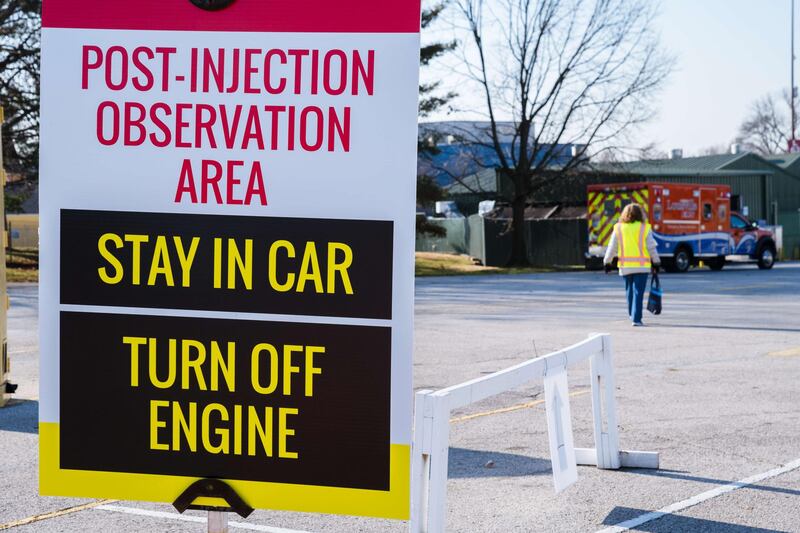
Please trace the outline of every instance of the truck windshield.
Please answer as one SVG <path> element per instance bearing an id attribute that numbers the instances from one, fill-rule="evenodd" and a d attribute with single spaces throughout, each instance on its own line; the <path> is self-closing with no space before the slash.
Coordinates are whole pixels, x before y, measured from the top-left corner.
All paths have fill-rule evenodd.
<path id="1" fill-rule="evenodd" d="M 731 227 L 735 229 L 744 229 L 748 227 L 748 224 L 741 218 L 737 216 L 733 215 L 732 217 L 731 215 Z"/>

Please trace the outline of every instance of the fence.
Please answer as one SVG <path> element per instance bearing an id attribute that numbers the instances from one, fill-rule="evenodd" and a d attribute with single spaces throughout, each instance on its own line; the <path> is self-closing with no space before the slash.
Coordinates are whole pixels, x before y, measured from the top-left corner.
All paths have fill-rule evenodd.
<path id="1" fill-rule="evenodd" d="M 37 249 L 39 244 L 38 233 L 39 218 L 38 214 L 8 214 L 6 217 L 7 221 L 9 240 L 8 246 L 13 249 Z"/>
<path id="2" fill-rule="evenodd" d="M 617 469 L 621 467 L 658 468 L 659 456 L 654 452 L 620 452 L 614 390 L 613 361 L 610 336 L 606 334 L 594 334 L 584 341 L 562 350 L 520 364 L 487 376 L 437 391 L 418 391 L 415 398 L 414 441 L 412 452 L 412 491 L 410 533 L 441 533 L 445 530 L 446 490 L 448 465 L 450 412 L 454 409 L 460 408 L 545 377 L 550 373 L 566 371 L 568 366 L 590 359 L 590 369 L 595 448 L 574 448 L 576 464 L 592 465 L 605 469 Z"/>
<path id="3" fill-rule="evenodd" d="M 430 222 L 444 228 L 447 232 L 446 237 L 416 236 L 416 250 L 425 252 L 466 253 L 477 258 L 486 266 L 506 266 L 511 259 L 512 237 L 509 226 L 509 220 L 488 218 L 478 215 L 472 215 L 467 218 L 441 219 L 430 218 Z M 534 266 L 572 265 L 583 264 L 585 259 L 584 254 L 588 245 L 588 229 L 585 219 L 540 219 L 526 220 L 524 229 L 528 246 L 528 260 Z"/>
<path id="4" fill-rule="evenodd" d="M 446 231 L 445 237 L 438 237 L 427 235 L 416 235 L 416 251 L 426 252 L 457 253 L 461 254 L 468 253 L 469 232 L 470 228 L 467 222 L 467 218 L 428 218 L 429 223 L 439 226 Z"/>

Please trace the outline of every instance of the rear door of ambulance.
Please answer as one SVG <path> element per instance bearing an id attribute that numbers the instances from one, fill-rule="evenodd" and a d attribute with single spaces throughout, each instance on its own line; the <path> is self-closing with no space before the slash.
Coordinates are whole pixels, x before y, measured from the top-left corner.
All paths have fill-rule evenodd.
<path id="1" fill-rule="evenodd" d="M 634 184 L 630 186 L 609 187 L 603 190 L 594 190 L 589 192 L 589 205 L 587 217 L 589 221 L 590 256 L 603 255 L 610 241 L 614 226 L 619 219 L 622 209 L 630 203 L 635 202 L 640 204 L 643 208 L 647 217 L 649 218 L 649 193 L 646 186 Z"/>

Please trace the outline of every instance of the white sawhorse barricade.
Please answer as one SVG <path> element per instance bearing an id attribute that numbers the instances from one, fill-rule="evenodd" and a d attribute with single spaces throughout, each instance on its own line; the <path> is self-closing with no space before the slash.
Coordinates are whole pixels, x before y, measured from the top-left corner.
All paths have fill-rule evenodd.
<path id="1" fill-rule="evenodd" d="M 445 529 L 446 503 L 446 488 L 448 472 L 449 428 L 451 411 L 554 374 L 564 372 L 570 366 L 590 358 L 591 370 L 591 384 L 595 448 L 574 448 L 575 462 L 580 465 L 593 465 L 605 469 L 617 469 L 621 467 L 658 468 L 659 457 L 657 452 L 620 451 L 614 392 L 615 388 L 610 334 L 594 334 L 584 341 L 563 350 L 534 359 L 484 377 L 437 391 L 418 391 L 415 398 L 414 439 L 412 452 L 411 509 L 410 533 L 442 533 Z M 559 405 L 551 406 L 549 397 L 547 408 L 557 410 Z"/>

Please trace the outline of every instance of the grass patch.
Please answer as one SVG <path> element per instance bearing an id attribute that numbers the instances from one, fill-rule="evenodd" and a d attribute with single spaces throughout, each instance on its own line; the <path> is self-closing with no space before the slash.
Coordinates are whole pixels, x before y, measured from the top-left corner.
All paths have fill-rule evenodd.
<path id="1" fill-rule="evenodd" d="M 487 274 L 520 274 L 583 270 L 584 266 L 548 267 L 514 267 L 510 268 L 490 267 L 475 264 L 472 258 L 466 255 L 425 252 L 416 252 L 415 275 L 419 277 L 434 276 L 476 275 Z"/>
<path id="2" fill-rule="evenodd" d="M 38 282 L 39 276 L 38 268 L 32 267 L 10 266 L 6 266 L 6 278 L 7 282 Z"/>
<path id="3" fill-rule="evenodd" d="M 6 250 L 6 280 L 9 282 L 38 282 L 39 277 L 38 266 L 38 249 L 18 249 L 10 250 Z"/>
<path id="4" fill-rule="evenodd" d="M 476 265 L 470 257 L 465 255 L 461 255 L 426 252 L 416 252 L 415 257 L 415 275 L 420 277 L 425 276 L 437 276 L 494 273 L 499 273 L 501 269 L 494 267 L 488 267 L 480 265 Z"/>

